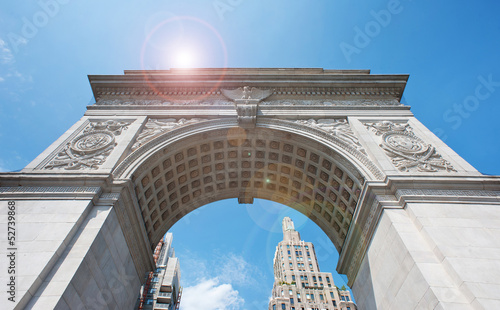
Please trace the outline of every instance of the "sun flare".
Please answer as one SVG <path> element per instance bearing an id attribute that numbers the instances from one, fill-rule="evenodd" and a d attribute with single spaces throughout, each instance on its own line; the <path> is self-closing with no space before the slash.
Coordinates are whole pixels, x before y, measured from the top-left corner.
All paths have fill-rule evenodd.
<path id="1" fill-rule="evenodd" d="M 174 57 L 174 63 L 176 67 L 183 68 L 189 68 L 194 67 L 196 61 L 196 57 L 194 53 L 190 50 L 186 49 L 182 49 L 177 52 Z"/>

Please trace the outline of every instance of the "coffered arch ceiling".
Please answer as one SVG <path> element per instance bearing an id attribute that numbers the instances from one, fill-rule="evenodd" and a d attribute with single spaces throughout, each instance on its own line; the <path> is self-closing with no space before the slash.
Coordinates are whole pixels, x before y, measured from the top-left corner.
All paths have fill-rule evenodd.
<path id="1" fill-rule="evenodd" d="M 245 129 L 233 122 L 209 121 L 202 126 L 192 125 L 175 130 L 156 138 L 133 152 L 115 171 L 115 177 L 132 179 L 151 247 L 155 246 L 170 227 L 190 212 L 206 204 L 222 199 L 237 198 L 243 203 L 251 203 L 255 197 L 281 203 L 297 210 L 310 218 L 329 236 L 339 252 L 345 239 L 365 181 L 380 178 L 377 168 L 362 163 L 364 155 L 347 145 L 335 145 L 335 140 L 328 141 L 318 133 L 302 131 L 298 128 L 286 128 L 287 123 L 263 122 L 255 128 Z"/>

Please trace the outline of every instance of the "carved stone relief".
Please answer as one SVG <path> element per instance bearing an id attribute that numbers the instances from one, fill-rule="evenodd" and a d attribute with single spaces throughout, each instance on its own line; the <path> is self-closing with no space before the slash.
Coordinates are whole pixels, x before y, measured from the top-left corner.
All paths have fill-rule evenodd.
<path id="1" fill-rule="evenodd" d="M 255 128 L 257 117 L 258 106 L 260 102 L 273 94 L 273 90 L 265 89 L 267 90 L 259 89 L 254 87 L 244 86 L 245 87 L 232 90 L 221 89 L 223 95 L 232 100 L 235 104 L 236 109 L 238 117 L 238 123 L 241 125 L 248 125 Z"/>
<path id="2" fill-rule="evenodd" d="M 401 106 L 402 104 L 395 99 L 377 100 L 366 99 L 354 100 L 336 100 L 314 99 L 302 100 L 304 99 L 271 99 L 259 103 L 260 105 L 267 106 L 281 106 L 285 107 L 290 106 Z M 235 104 L 233 102 L 226 99 L 216 98 L 207 98 L 202 100 L 184 99 L 171 99 L 167 100 L 147 99 L 102 99 L 97 102 L 96 105 L 137 105 L 141 106 L 145 105 L 164 106 L 174 106 L 197 105 L 205 106 L 210 105 L 225 105 L 223 106 Z"/>
<path id="3" fill-rule="evenodd" d="M 308 120 L 299 120 L 295 122 L 297 123 L 307 125 L 321 130 L 342 140 L 356 149 L 366 155 L 366 152 L 360 144 L 358 139 L 352 130 L 347 120 L 348 119 L 322 119 L 318 120 L 310 119 Z"/>
<path id="4" fill-rule="evenodd" d="M 62 169 L 69 170 L 92 169 L 98 169 L 104 162 L 116 145 L 115 137 L 121 134 L 123 130 L 127 129 L 131 122 L 111 120 L 107 121 L 92 122 L 84 129 L 82 133 L 64 146 L 63 150 L 58 153 L 43 169 Z"/>
<path id="5" fill-rule="evenodd" d="M 381 142 L 380 146 L 392 160 L 393 164 L 401 171 L 410 172 L 415 171 L 419 172 L 456 171 L 452 165 L 438 154 L 433 146 L 425 143 L 422 139 L 418 138 L 413 132 L 411 127 L 406 123 L 399 123 L 388 121 L 382 121 L 377 123 L 365 122 L 364 124 L 367 128 L 372 130 L 377 136 L 381 136 Z"/>
<path id="6" fill-rule="evenodd" d="M 201 119 L 194 118 L 189 120 L 182 118 L 177 120 L 173 118 L 169 119 L 152 119 L 150 118 L 141 132 L 137 138 L 136 141 L 132 147 L 132 152 L 138 148 L 154 138 L 164 133 L 172 130 L 181 126 L 194 123 L 201 121 Z"/>

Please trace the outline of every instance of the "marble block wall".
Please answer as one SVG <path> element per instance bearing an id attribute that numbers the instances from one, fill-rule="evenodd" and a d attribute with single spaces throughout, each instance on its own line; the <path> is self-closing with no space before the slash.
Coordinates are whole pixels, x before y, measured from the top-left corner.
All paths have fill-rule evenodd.
<path id="1" fill-rule="evenodd" d="M 405 209 L 385 209 L 381 217 L 367 253 L 364 258 L 353 288 L 357 303 L 360 309 L 500 309 L 500 239 L 500 207 L 496 205 L 480 204 L 440 203 L 408 203 Z"/>

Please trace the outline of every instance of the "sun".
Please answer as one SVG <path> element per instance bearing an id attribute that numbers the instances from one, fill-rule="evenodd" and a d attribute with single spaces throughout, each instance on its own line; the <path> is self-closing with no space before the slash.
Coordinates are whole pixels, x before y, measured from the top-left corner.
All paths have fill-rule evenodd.
<path id="1" fill-rule="evenodd" d="M 180 49 L 182 50 L 178 50 L 174 56 L 174 63 L 176 67 L 181 68 L 193 68 L 196 62 L 196 56 L 194 52 L 192 50 L 188 49 Z"/>

